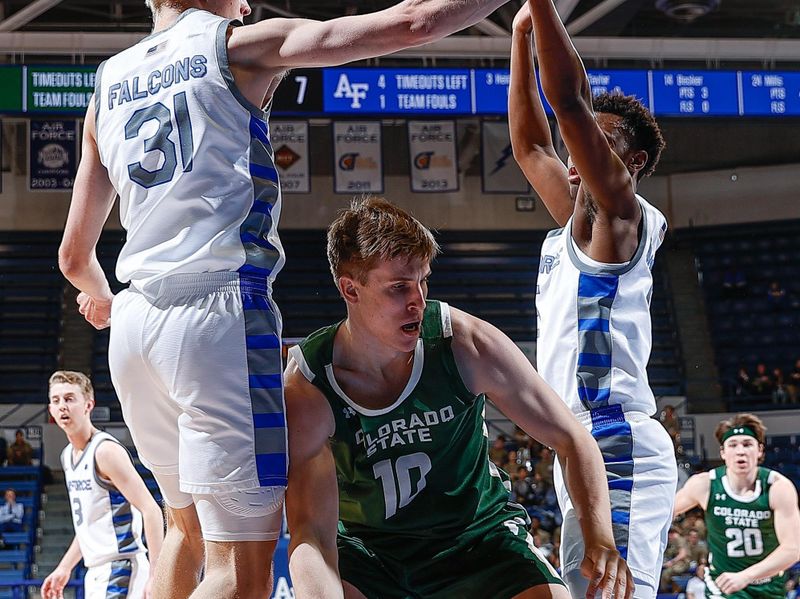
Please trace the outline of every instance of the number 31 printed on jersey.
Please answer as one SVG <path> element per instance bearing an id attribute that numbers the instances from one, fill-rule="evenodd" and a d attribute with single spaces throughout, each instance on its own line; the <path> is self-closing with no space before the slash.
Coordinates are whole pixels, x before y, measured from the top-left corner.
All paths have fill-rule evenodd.
<path id="1" fill-rule="evenodd" d="M 153 136 L 144 140 L 144 153 L 160 152 L 164 158 L 161 167 L 152 171 L 145 168 L 140 161 L 128 165 L 129 176 L 132 181 L 145 188 L 151 188 L 171 181 L 174 176 L 178 163 L 175 143 L 170 138 L 173 132 L 173 113 L 176 121 L 183 173 L 191 172 L 193 165 L 193 137 L 190 117 L 185 91 L 173 96 L 173 110 L 160 102 L 138 110 L 132 115 L 125 127 L 125 139 L 130 140 L 139 137 L 144 124 L 154 120 L 158 122 L 158 128 Z"/>

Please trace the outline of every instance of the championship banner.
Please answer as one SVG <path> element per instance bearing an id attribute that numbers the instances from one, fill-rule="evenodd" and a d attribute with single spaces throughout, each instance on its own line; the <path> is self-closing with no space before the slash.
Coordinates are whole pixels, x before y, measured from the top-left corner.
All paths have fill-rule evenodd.
<path id="1" fill-rule="evenodd" d="M 72 189 L 77 169 L 77 157 L 78 147 L 77 122 L 73 120 L 30 120 L 29 179 L 28 186 L 30 191 L 60 191 Z"/>
<path id="2" fill-rule="evenodd" d="M 429 193 L 459 191 L 459 185 L 457 165 L 456 130 L 454 121 L 408 121 L 408 134 L 411 171 L 411 191 L 418 193 Z"/>
<path id="3" fill-rule="evenodd" d="M 481 156 L 483 193 L 529 194 L 529 184 L 513 157 L 508 127 L 506 122 L 483 121 L 482 126 L 482 149 Z"/>
<path id="4" fill-rule="evenodd" d="M 335 122 L 333 127 L 334 147 L 335 193 L 349 194 L 368 193 L 384 193 L 381 126 L 379 122 L 359 122 Z"/>
<path id="5" fill-rule="evenodd" d="M 310 193 L 311 189 L 309 162 L 309 142 L 308 138 L 309 126 L 307 121 L 272 121 L 270 125 L 270 137 L 274 152 L 275 163 L 279 170 L 281 189 L 283 193 Z"/>

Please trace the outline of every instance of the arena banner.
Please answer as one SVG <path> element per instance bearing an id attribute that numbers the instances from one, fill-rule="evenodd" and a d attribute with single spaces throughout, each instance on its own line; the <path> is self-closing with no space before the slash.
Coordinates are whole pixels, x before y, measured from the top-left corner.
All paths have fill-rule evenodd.
<path id="1" fill-rule="evenodd" d="M 309 126 L 308 121 L 276 121 L 270 123 L 270 137 L 274 151 L 275 164 L 278 167 L 282 193 L 311 193 L 311 184 L 309 160 Z"/>
<path id="2" fill-rule="evenodd" d="M 32 120 L 29 125 L 29 179 L 28 186 L 30 191 L 58 191 L 71 190 L 73 186 L 78 164 L 78 128 L 76 120 Z"/>
<path id="3" fill-rule="evenodd" d="M 289 535 L 283 534 L 278 540 L 273 559 L 273 590 L 270 599 L 294 599 L 295 595 L 289 571 L 288 558 L 288 553 Z"/>
<path id="4" fill-rule="evenodd" d="M 483 193 L 514 194 L 527 194 L 529 190 L 529 184 L 513 157 L 507 122 L 483 121 L 482 126 L 482 150 L 481 155 Z"/>
<path id="5" fill-rule="evenodd" d="M 457 161 L 456 132 L 455 121 L 408 121 L 409 152 L 410 156 L 411 190 L 416 193 L 430 193 L 459 191 L 459 183 Z"/>
<path id="6" fill-rule="evenodd" d="M 384 193 L 381 122 L 351 121 L 349 122 L 335 122 L 333 127 L 334 151 L 335 193 L 355 195 L 366 193 Z"/>

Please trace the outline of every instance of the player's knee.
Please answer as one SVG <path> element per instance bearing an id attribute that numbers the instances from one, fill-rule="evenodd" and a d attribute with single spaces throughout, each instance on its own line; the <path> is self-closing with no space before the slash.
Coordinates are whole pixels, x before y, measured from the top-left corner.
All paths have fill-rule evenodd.
<path id="1" fill-rule="evenodd" d="M 195 495 L 194 500 L 204 539 L 211 541 L 229 542 L 246 541 L 273 541 L 279 537 L 282 521 L 282 511 L 284 492 L 282 488 L 267 487 L 252 490 L 206 495 Z"/>

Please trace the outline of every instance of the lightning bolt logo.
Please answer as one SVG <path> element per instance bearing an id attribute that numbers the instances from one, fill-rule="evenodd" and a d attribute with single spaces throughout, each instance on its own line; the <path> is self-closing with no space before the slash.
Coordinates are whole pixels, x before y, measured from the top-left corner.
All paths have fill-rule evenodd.
<path id="1" fill-rule="evenodd" d="M 510 142 L 503 151 L 499 159 L 496 161 L 494 170 L 490 174 L 490 176 L 495 174 L 505 167 L 508 160 L 512 155 L 512 147 Z"/>

